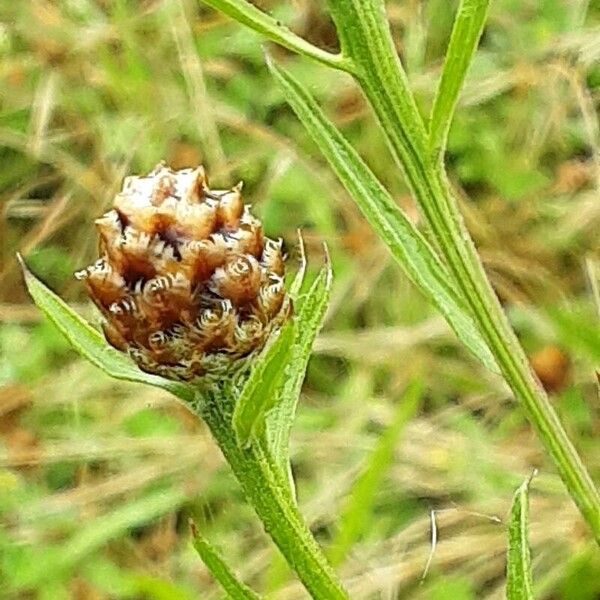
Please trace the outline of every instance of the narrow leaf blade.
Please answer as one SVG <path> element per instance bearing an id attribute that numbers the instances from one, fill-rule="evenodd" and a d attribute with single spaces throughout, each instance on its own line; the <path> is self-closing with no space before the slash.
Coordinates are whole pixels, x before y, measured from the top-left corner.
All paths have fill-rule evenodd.
<path id="1" fill-rule="evenodd" d="M 414 381 L 408 388 L 398 405 L 392 422 L 380 438 L 376 446 L 367 460 L 364 468 L 353 487 L 341 516 L 337 535 L 332 545 L 331 561 L 335 564 L 341 563 L 354 544 L 370 526 L 370 519 L 377 492 L 385 475 L 393 460 L 395 448 L 406 425 L 416 413 L 421 401 L 423 389 L 421 381 Z"/>
<path id="2" fill-rule="evenodd" d="M 93 364 L 109 375 L 117 379 L 143 383 L 155 386 L 170 392 L 185 401 L 192 401 L 194 397 L 194 390 L 185 384 L 171 381 L 143 372 L 122 353 L 108 345 L 101 333 L 95 329 L 73 310 L 57 295 L 46 286 L 29 271 L 23 260 L 19 256 L 27 290 L 38 307 L 70 343 L 77 352 Z"/>
<path id="3" fill-rule="evenodd" d="M 334 68 L 349 71 L 353 70 L 352 63 L 339 54 L 332 54 L 317 47 L 292 32 L 278 20 L 262 11 L 247 0 L 201 0 L 206 4 L 219 11 L 276 43 L 295 52 L 313 59 L 321 63 Z"/>
<path id="4" fill-rule="evenodd" d="M 285 369 L 291 357 L 295 335 L 295 324 L 292 320 L 282 328 L 277 338 L 266 351 L 257 360 L 243 388 L 240 396 L 236 404 L 233 416 L 233 425 L 240 445 L 245 446 L 249 444 L 253 435 L 263 432 L 267 413 L 272 409 L 276 402 L 279 387 L 282 382 Z"/>
<path id="5" fill-rule="evenodd" d="M 203 562 L 215 578 L 221 585 L 228 596 L 234 600 L 261 600 L 259 596 L 245 584 L 239 580 L 231 568 L 227 564 L 217 550 L 203 537 L 194 523 L 190 522 L 193 538 L 193 546 Z"/>
<path id="6" fill-rule="evenodd" d="M 485 22 L 490 0 L 462 0 L 455 19 L 442 73 L 432 109 L 429 128 L 430 146 L 437 156 L 443 155 L 446 146 L 448 134 L 456 105 L 468 70 L 476 50 Z"/>
<path id="7" fill-rule="evenodd" d="M 528 478 L 517 490 L 514 497 L 511 512 L 508 532 L 509 536 L 509 543 L 507 561 L 507 577 L 506 594 L 507 600 L 533 600 L 533 585 L 531 569 L 531 557 L 528 539 L 528 532 L 529 488 L 532 478 Z"/>
<path id="8" fill-rule="evenodd" d="M 309 93 L 288 73 L 270 60 L 269 68 L 292 108 L 328 161 L 340 180 L 380 238 L 388 247 L 397 261 L 404 269 L 407 275 L 428 300 L 432 302 L 444 316 L 461 341 L 487 368 L 497 373 L 499 369 L 488 347 L 478 330 L 464 302 L 454 288 L 446 268 L 428 242 L 404 214 L 353 148 L 323 113 Z"/>
<path id="9" fill-rule="evenodd" d="M 297 302 L 296 328 L 297 332 L 291 359 L 285 374 L 285 382 L 276 403 L 268 417 L 267 424 L 270 448 L 276 461 L 285 473 L 289 470 L 289 442 L 291 429 L 294 421 L 300 394 L 314 341 L 321 328 L 330 299 L 332 280 L 331 266 L 328 261 L 318 274 L 304 297 Z"/>

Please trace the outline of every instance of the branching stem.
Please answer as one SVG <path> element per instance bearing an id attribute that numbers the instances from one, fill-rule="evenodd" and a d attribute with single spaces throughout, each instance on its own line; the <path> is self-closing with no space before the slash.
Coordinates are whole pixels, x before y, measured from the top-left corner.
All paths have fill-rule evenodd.
<path id="1" fill-rule="evenodd" d="M 356 78 L 376 113 L 394 155 L 401 166 L 437 243 L 440 252 L 513 393 L 523 406 L 540 439 L 551 456 L 569 492 L 600 544 L 600 496 L 576 450 L 566 433 L 546 394 L 530 368 L 527 358 L 488 280 L 472 240 L 465 226 L 439 155 L 439 147 L 431 153 L 428 135 L 393 44 L 382 0 L 328 0 L 339 32 L 343 51 L 358 67 Z"/>

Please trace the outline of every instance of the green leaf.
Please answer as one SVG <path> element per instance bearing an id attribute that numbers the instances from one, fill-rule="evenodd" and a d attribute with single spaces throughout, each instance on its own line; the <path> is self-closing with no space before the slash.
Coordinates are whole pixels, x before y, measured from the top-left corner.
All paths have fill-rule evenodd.
<path id="1" fill-rule="evenodd" d="M 233 424 L 240 446 L 246 446 L 251 442 L 251 437 L 264 431 L 265 421 L 268 411 L 272 409 L 276 402 L 279 388 L 283 381 L 283 376 L 292 354 L 296 328 L 293 319 L 284 326 L 270 346 L 256 360 L 248 378 L 245 383 L 235 407 L 233 415 Z"/>
<path id="2" fill-rule="evenodd" d="M 320 547 L 312 535 L 291 495 L 284 475 L 275 463 L 262 435 L 246 448 L 242 448 L 232 425 L 232 417 L 236 404 L 235 382 L 227 381 L 222 388 L 213 388 L 207 392 L 206 400 L 201 409 L 206 422 L 244 491 L 244 495 L 262 521 L 266 531 L 276 544 L 290 567 L 296 572 L 310 596 L 316 600 L 348 600 L 348 595 L 328 563 Z"/>
<path id="3" fill-rule="evenodd" d="M 379 440 L 373 451 L 367 460 L 364 468 L 350 492 L 345 508 L 341 515 L 338 532 L 332 544 L 331 559 L 334 565 L 340 563 L 345 557 L 354 544 L 370 527 L 374 502 L 383 477 L 392 463 L 394 456 L 394 450 L 406 425 L 417 412 L 422 396 L 423 389 L 421 381 L 414 381 L 408 388 L 399 403 L 392 422 Z"/>
<path id="4" fill-rule="evenodd" d="M 314 341 L 322 325 L 330 298 L 332 279 L 331 267 L 328 261 L 318 274 L 307 292 L 297 303 L 296 328 L 297 332 L 291 359 L 285 373 L 285 382 L 277 401 L 267 420 L 267 424 L 270 448 L 276 461 L 285 473 L 289 471 L 289 442 L 291 429 L 294 421 L 301 389 Z"/>
<path id="5" fill-rule="evenodd" d="M 194 523 L 190 522 L 193 538 L 193 545 L 198 554 L 206 566 L 223 588 L 230 599 L 237 600 L 258 600 L 261 598 L 257 594 L 237 578 L 235 574 L 215 548 L 202 536 Z"/>
<path id="6" fill-rule="evenodd" d="M 507 561 L 507 575 L 506 596 L 507 600 L 533 600 L 533 584 L 531 570 L 531 559 L 528 538 L 528 512 L 530 477 L 517 489 L 513 501 L 508 532 L 509 536 L 509 543 Z"/>
<path id="7" fill-rule="evenodd" d="M 431 114 L 429 129 L 429 143 L 436 156 L 441 157 L 445 150 L 448 134 L 460 91 L 463 85 L 467 71 L 473 59 L 485 22 L 489 4 L 489 0 L 461 0 L 445 59 L 444 67 L 436 94 Z"/>
<path id="8" fill-rule="evenodd" d="M 190 402 L 194 399 L 195 393 L 192 387 L 184 384 L 167 380 L 155 375 L 144 373 L 129 359 L 124 354 L 109 346 L 101 333 L 95 329 L 30 272 L 21 257 L 19 256 L 26 286 L 29 293 L 37 306 L 66 338 L 78 353 L 109 375 L 117 379 L 148 384 L 163 389 L 172 393 L 182 400 Z"/>
<path id="9" fill-rule="evenodd" d="M 476 327 L 501 368 L 505 380 L 526 411 L 546 449 L 552 457 L 571 496 L 600 543 L 600 495 L 546 395 L 533 376 L 524 352 L 489 281 L 458 207 L 458 203 L 441 160 L 432 160 L 429 139 L 407 77 L 399 59 L 386 15 L 384 0 L 328 0 L 331 14 L 337 28 L 342 50 L 359 68 L 355 78 L 375 112 L 382 130 L 431 231 L 432 237 L 448 270 L 451 284 L 473 319 Z M 477 350 L 465 339 L 463 330 L 463 341 L 473 350 Z M 460 328 L 453 324 L 460 336 Z"/>
<path id="10" fill-rule="evenodd" d="M 331 67 L 348 71 L 353 71 L 352 63 L 339 54 L 332 54 L 313 45 L 301 37 L 293 33 L 278 20 L 263 12 L 246 0 L 201 0 L 206 4 L 220 11 L 233 19 L 268 38 L 284 47 Z"/>
<path id="11" fill-rule="evenodd" d="M 456 291 L 447 270 L 427 241 L 400 209 L 353 148 L 323 113 L 309 93 L 287 72 L 269 60 L 269 68 L 294 111 L 324 155 L 339 178 L 366 218 L 411 280 L 428 300 L 432 302 L 444 316 L 457 335 L 474 355 L 490 370 L 498 372 L 496 363 L 473 321 L 463 299 Z"/>

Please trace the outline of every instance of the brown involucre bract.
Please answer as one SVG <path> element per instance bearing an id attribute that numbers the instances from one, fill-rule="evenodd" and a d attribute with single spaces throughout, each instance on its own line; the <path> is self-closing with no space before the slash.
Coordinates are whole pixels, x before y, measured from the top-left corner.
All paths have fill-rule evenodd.
<path id="1" fill-rule="evenodd" d="M 202 167 L 174 171 L 161 162 L 149 175 L 128 177 L 114 202 L 114 208 L 95 221 L 99 234 L 99 261 L 75 275 L 85 281 L 90 296 L 104 316 L 103 329 L 109 344 L 130 355 L 142 370 L 169 378 L 189 381 L 200 377 L 225 375 L 245 363 L 244 359 L 262 348 L 273 330 L 280 327 L 291 312 L 284 285 L 284 260 L 281 240 L 275 241 L 264 236 L 261 222 L 250 213 L 249 206 L 243 204 L 240 184 L 229 190 L 211 190 Z"/>

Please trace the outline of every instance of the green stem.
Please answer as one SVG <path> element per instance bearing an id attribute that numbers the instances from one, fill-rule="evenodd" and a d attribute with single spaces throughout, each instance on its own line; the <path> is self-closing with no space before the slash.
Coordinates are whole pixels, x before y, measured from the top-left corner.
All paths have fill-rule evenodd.
<path id="1" fill-rule="evenodd" d="M 312 597 L 317 600 L 347 600 L 348 596 L 301 516 L 290 493 L 288 483 L 265 444 L 255 443 L 247 447 L 239 447 L 232 424 L 232 417 L 235 404 L 235 395 L 230 389 L 206 393 L 198 404 L 198 412 L 207 424 L 242 487 L 247 499 L 262 521 L 266 531 L 277 545 L 290 566 L 296 573 Z"/>
<path id="2" fill-rule="evenodd" d="M 465 226 L 438 155 L 430 150 L 428 135 L 395 49 L 381 0 L 328 0 L 339 33 L 343 52 L 357 67 L 356 79 L 373 107 L 385 133 L 393 153 L 403 170 L 445 260 L 461 293 L 466 301 L 508 384 L 525 409 L 541 440 L 554 461 L 561 478 L 600 543 L 600 496 L 544 391 L 530 369 L 526 356 L 488 280 L 471 238 Z"/>
<path id="3" fill-rule="evenodd" d="M 330 67 L 349 72 L 353 72 L 353 66 L 350 61 L 340 54 L 333 54 L 317 47 L 291 31 L 278 20 L 263 12 L 246 0 L 200 0 L 206 4 L 218 10 L 282 46 Z"/>

